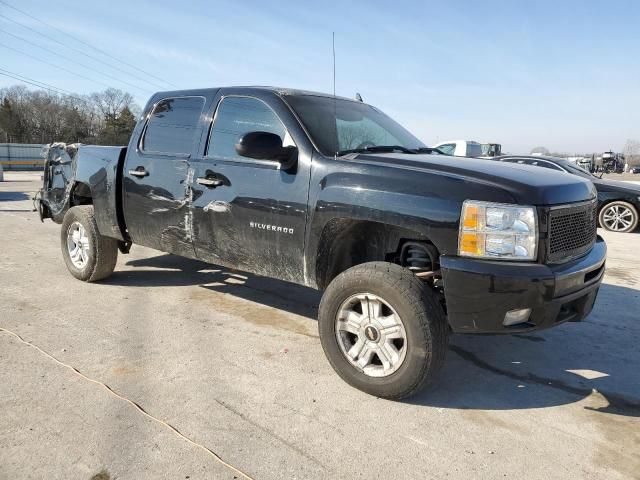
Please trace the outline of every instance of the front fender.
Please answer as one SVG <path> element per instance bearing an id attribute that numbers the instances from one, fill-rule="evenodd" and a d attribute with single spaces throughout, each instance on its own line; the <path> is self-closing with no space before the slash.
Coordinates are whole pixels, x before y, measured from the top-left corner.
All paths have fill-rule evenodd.
<path id="1" fill-rule="evenodd" d="M 422 239 L 431 241 L 441 253 L 450 253 L 457 248 L 457 239 L 461 202 L 456 199 L 449 199 L 442 196 L 431 196 L 422 189 L 418 190 L 404 187 L 404 191 L 393 190 L 393 183 L 389 178 L 371 177 L 360 174 L 342 173 L 329 175 L 323 179 L 313 202 L 314 208 L 310 209 L 309 225 L 306 244 L 306 271 L 311 274 L 307 277 L 308 283 L 317 287 L 318 269 L 318 257 L 328 253 L 324 250 L 326 242 L 331 241 L 340 235 L 340 229 L 351 222 L 374 222 L 401 230 L 403 238 Z"/>

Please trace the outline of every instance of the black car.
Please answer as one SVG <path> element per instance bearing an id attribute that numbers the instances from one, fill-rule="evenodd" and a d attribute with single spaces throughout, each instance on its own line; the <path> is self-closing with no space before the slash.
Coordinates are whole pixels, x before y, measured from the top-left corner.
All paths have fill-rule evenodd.
<path id="1" fill-rule="evenodd" d="M 562 171 L 591 180 L 597 189 L 598 195 L 598 221 L 600 226 L 606 230 L 620 232 L 632 232 L 637 228 L 639 219 L 640 205 L 640 185 L 624 182 L 606 180 L 592 174 L 586 170 L 565 159 L 545 156 L 512 155 L 492 158 L 492 160 L 538 166 L 549 169 Z M 640 172 L 640 167 L 635 168 Z"/>
<path id="2" fill-rule="evenodd" d="M 630 169 L 630 173 L 636 174 L 640 174 L 640 166 L 637 166 Z"/>

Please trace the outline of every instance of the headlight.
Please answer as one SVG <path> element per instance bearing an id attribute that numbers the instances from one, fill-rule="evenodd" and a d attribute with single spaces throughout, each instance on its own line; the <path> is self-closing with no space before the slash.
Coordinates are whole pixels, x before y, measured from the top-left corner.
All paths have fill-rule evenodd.
<path id="1" fill-rule="evenodd" d="M 524 260 L 535 260 L 537 255 L 538 234 L 536 208 L 534 207 L 504 204 L 466 200 L 463 204 L 460 225 L 458 245 L 458 255 L 463 256 L 497 259 Z"/>

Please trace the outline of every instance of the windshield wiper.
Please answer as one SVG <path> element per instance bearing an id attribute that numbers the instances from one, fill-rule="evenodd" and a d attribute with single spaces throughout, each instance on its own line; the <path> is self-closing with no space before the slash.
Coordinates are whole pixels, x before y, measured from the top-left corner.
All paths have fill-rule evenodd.
<path id="1" fill-rule="evenodd" d="M 360 148 L 337 151 L 336 156 L 341 156 L 352 153 L 387 153 L 397 151 L 404 153 L 411 154 L 417 154 L 416 150 L 414 150 L 398 145 L 381 145 L 377 146 L 371 146 Z"/>

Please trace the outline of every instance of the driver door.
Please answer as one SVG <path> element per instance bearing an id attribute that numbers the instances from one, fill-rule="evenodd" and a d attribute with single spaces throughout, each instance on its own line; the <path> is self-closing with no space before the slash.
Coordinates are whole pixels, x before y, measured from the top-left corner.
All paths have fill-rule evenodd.
<path id="1" fill-rule="evenodd" d="M 256 131 L 275 133 L 281 137 L 284 146 L 296 144 L 279 115 L 288 113 L 279 98 L 261 98 L 244 95 L 220 95 L 215 107 L 206 148 L 201 157 L 192 161 L 194 172 L 192 187 L 193 194 L 194 242 L 198 258 L 259 274 L 295 282 L 304 282 L 304 240 L 307 212 L 308 186 L 311 162 L 301 150 L 296 168 L 284 171 L 278 161 L 256 159 L 240 156 L 234 148 L 240 137 L 249 132 Z"/>

